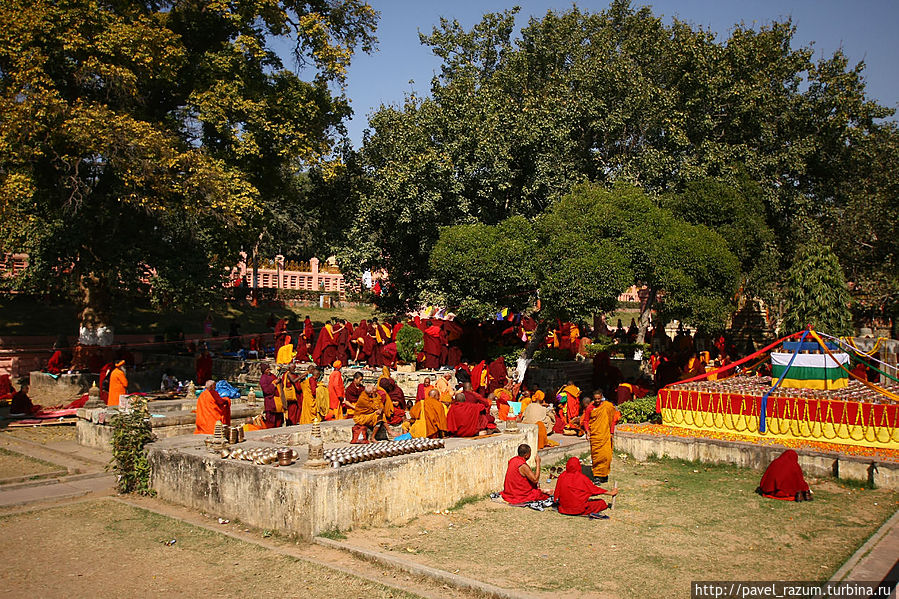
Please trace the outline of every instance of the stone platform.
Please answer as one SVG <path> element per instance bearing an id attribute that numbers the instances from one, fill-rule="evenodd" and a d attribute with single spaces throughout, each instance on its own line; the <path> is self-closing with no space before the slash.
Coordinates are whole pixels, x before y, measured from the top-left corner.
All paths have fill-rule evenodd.
<path id="1" fill-rule="evenodd" d="M 172 400 L 147 402 L 151 417 L 150 423 L 154 434 L 159 439 L 182 435 L 192 435 L 195 429 L 196 417 L 195 410 L 197 400 Z M 116 408 L 103 407 L 95 409 L 82 408 L 77 411 L 79 419 L 76 424 L 76 440 L 80 445 L 110 452 L 113 430 L 111 424 L 112 417 L 118 412 Z M 262 401 L 254 404 L 238 403 L 232 404 L 231 415 L 233 424 L 241 423 L 247 418 L 253 417 L 262 413 Z"/>
<path id="2" fill-rule="evenodd" d="M 308 469 L 303 466 L 309 452 L 306 445 L 312 424 L 249 432 L 240 447 L 278 447 L 293 443 L 300 457 L 292 466 L 280 467 L 222 458 L 208 451 L 204 443 L 206 436 L 194 435 L 163 439 L 147 447 L 152 470 L 151 484 L 161 499 L 261 528 L 309 539 L 325 531 L 403 523 L 431 511 L 447 509 L 464 497 L 481 496 L 501 489 L 508 462 L 522 442 L 536 447 L 536 426 L 519 425 L 520 432 L 499 434 L 483 438 L 447 439 L 443 449 L 390 457 L 334 468 Z M 326 448 L 348 445 L 351 437 L 352 420 L 322 423 L 322 438 Z"/>
<path id="3" fill-rule="evenodd" d="M 634 430 L 616 430 L 614 438 L 614 451 L 628 453 L 640 462 L 655 457 L 663 457 L 708 463 L 726 463 L 762 471 L 787 448 L 779 445 L 762 445 L 746 442 L 714 439 L 640 434 L 640 425 L 627 425 Z M 836 478 L 868 482 L 880 488 L 899 489 L 899 463 L 871 458 L 854 456 L 835 452 L 796 448 L 800 464 L 805 474 L 819 477 L 832 476 Z"/>

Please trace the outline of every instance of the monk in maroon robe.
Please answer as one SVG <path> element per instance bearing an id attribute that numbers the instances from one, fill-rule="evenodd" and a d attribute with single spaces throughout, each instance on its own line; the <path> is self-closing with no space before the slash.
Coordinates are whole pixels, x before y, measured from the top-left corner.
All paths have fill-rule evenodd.
<path id="1" fill-rule="evenodd" d="M 61 372 L 64 365 L 63 362 L 63 353 L 59 350 L 55 350 L 48 362 L 46 369 L 47 372 L 54 375 L 59 375 Z"/>
<path id="2" fill-rule="evenodd" d="M 363 383 L 363 376 L 361 372 L 354 373 L 352 382 L 345 387 L 345 400 L 344 407 L 347 418 L 351 418 L 354 414 L 356 402 L 364 391 L 365 387 Z"/>
<path id="3" fill-rule="evenodd" d="M 207 350 L 203 350 L 203 351 L 196 361 L 196 381 L 197 385 L 204 386 L 207 381 L 212 379 L 212 366 L 213 364 L 211 356 Z"/>
<path id="4" fill-rule="evenodd" d="M 340 360 L 342 364 L 348 364 L 352 355 L 350 340 L 353 334 L 353 328 L 350 322 L 345 320 L 342 328 L 338 335 L 337 352 L 337 360 Z"/>
<path id="5" fill-rule="evenodd" d="M 610 492 L 595 485 L 590 478 L 583 474 L 581 463 L 577 457 L 570 457 L 567 463 L 565 471 L 558 478 L 554 493 L 558 506 L 559 513 L 569 515 L 584 515 L 597 514 L 608 508 L 608 504 L 603 499 L 591 499 L 594 495 L 608 494 L 611 498 L 618 494 L 617 488 Z"/>
<path id="6" fill-rule="evenodd" d="M 406 413 L 406 403 L 404 394 L 402 390 L 392 378 L 380 378 L 378 386 L 386 392 L 390 398 L 394 408 L 392 416 L 386 422 L 392 426 L 396 426 L 403 423 Z"/>
<path id="7" fill-rule="evenodd" d="M 337 358 L 337 350 L 338 336 L 340 327 L 336 327 L 332 324 L 328 322 L 321 330 L 314 349 L 311 356 L 316 364 L 321 367 L 332 364 Z"/>
<path id="8" fill-rule="evenodd" d="M 535 459 L 536 465 L 536 471 L 532 470 L 527 462 L 531 455 L 531 449 L 529 445 L 523 444 L 518 447 L 517 455 L 509 460 L 503 488 L 501 495 L 506 502 L 513 505 L 519 505 L 547 499 L 549 495 L 539 488 L 538 484 L 540 479 L 541 459 L 538 454 Z"/>
<path id="9" fill-rule="evenodd" d="M 495 419 L 491 413 L 491 401 L 473 390 L 471 383 L 464 383 L 462 392 L 466 402 L 483 405 L 484 409 L 480 423 L 481 430 L 486 430 L 493 433 L 496 429 Z"/>
<path id="10" fill-rule="evenodd" d="M 785 451 L 768 466 L 761 480 L 756 492 L 765 497 L 789 501 L 796 501 L 811 500 L 812 496 L 809 486 L 805 479 L 801 468 L 798 462 L 798 455 L 794 450 L 790 449 Z"/>
<path id="11" fill-rule="evenodd" d="M 458 393 L 449 408 L 447 415 L 447 430 L 452 436 L 459 437 L 477 437 L 487 421 L 484 417 L 484 406 L 479 403 L 469 402 L 465 400 L 464 394 Z"/>
<path id="12" fill-rule="evenodd" d="M 309 316 L 307 315 L 304 320 L 304 323 L 302 335 L 304 338 L 307 345 L 311 345 L 313 343 L 314 335 L 314 328 L 311 320 Z"/>
<path id="13" fill-rule="evenodd" d="M 367 362 L 374 350 L 375 343 L 369 332 L 369 328 L 367 322 L 363 318 L 358 326 L 353 329 L 353 335 L 351 338 L 352 353 L 350 360 L 357 363 Z"/>
<path id="14" fill-rule="evenodd" d="M 507 374 L 507 370 L 504 362 L 504 358 L 500 356 L 487 367 L 487 393 L 493 393 L 496 389 L 504 387 L 508 381 Z"/>

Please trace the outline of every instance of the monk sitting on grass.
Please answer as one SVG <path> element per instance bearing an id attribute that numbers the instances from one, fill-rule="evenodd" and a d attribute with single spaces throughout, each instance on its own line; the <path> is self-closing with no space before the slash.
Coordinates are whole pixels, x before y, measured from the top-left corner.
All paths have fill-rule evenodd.
<path id="1" fill-rule="evenodd" d="M 609 498 L 618 495 L 618 490 L 607 491 L 593 483 L 590 478 L 583 474 L 580 460 L 576 457 L 570 457 L 565 470 L 559 477 L 553 494 L 558 504 L 559 513 L 567 515 L 579 515 L 597 518 L 600 513 L 608 508 L 608 504 L 602 499 L 590 499 L 594 496 L 608 494 Z"/>
<path id="2" fill-rule="evenodd" d="M 536 471 L 532 470 L 527 462 L 531 455 L 531 447 L 525 443 L 518 446 L 517 455 L 509 460 L 504 482 L 504 488 L 500 496 L 508 503 L 514 505 L 520 505 L 549 498 L 549 494 L 538 487 L 541 468 L 541 459 L 538 454 L 535 458 Z"/>
<path id="3" fill-rule="evenodd" d="M 755 492 L 765 497 L 789 501 L 812 501 L 812 494 L 798 462 L 798 455 L 793 449 L 788 449 L 769 464 Z"/>

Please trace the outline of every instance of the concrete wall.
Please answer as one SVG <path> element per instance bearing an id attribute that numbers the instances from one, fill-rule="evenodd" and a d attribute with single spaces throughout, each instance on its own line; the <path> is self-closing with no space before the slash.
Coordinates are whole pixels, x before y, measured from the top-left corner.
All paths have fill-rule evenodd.
<path id="1" fill-rule="evenodd" d="M 308 450 L 299 445 L 300 460 L 292 466 L 279 468 L 220 458 L 206 450 L 199 435 L 193 438 L 178 437 L 162 440 L 149 446 L 148 453 L 152 469 L 152 485 L 161 499 L 220 516 L 307 539 L 327 530 L 401 523 L 431 511 L 447 509 L 464 497 L 485 495 L 501 489 L 508 461 L 514 455 L 520 442 L 536 446 L 536 427 L 521 424 L 521 432 L 478 439 L 448 439 L 444 449 L 387 458 L 345 466 L 337 469 L 310 470 L 301 467 Z M 339 437 L 348 443 L 352 421 L 323 424 L 325 438 Z M 247 447 L 266 446 L 260 439 L 271 436 L 271 430 L 247 434 Z M 294 429 L 310 429 L 311 425 L 284 428 L 285 433 Z"/>
<path id="2" fill-rule="evenodd" d="M 640 462 L 655 457 L 663 457 L 708 463 L 726 463 L 762 471 L 784 451 L 784 447 L 759 445 L 743 442 L 696 438 L 664 437 L 619 430 L 615 434 L 614 446 L 616 451 L 629 453 Z M 833 476 L 838 478 L 868 481 L 881 488 L 899 489 L 899 463 L 843 455 L 835 452 L 821 452 L 799 448 L 795 450 L 799 456 L 799 463 L 805 473 L 812 476 Z"/>

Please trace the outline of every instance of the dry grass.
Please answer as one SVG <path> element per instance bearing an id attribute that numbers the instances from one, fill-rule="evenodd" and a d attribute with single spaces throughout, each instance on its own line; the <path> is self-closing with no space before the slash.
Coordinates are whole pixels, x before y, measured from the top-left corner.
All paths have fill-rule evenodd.
<path id="1" fill-rule="evenodd" d="M 71 425 L 65 426 L 59 425 L 57 426 L 45 426 L 25 427 L 7 428 L 0 430 L 0 433 L 12 437 L 46 445 L 51 445 L 59 442 L 76 441 L 76 435 L 75 426 Z"/>
<path id="2" fill-rule="evenodd" d="M 349 533 L 349 543 L 400 553 L 424 563 L 498 585 L 553 597 L 568 594 L 581 597 L 680 597 L 688 595 L 690 581 L 720 579 L 761 580 L 825 580 L 899 507 L 899 493 L 842 486 L 832 479 L 810 480 L 817 500 L 799 504 L 761 498 L 754 493 L 761 473 L 744 469 L 669 461 L 638 463 L 615 456 L 612 477 L 621 490 L 610 520 L 596 521 L 481 501 L 447 515 L 427 515 L 406 527 L 373 529 Z"/>
<path id="3" fill-rule="evenodd" d="M 65 471 L 64 468 L 14 452 L 0 448 L 0 479 L 16 477 L 35 476 L 35 477 L 53 472 Z"/>
<path id="4" fill-rule="evenodd" d="M 114 502 L 101 500 L 0 517 L 0 555 L 4 555 L 4 566 L 0 572 L 0 596 L 33 597 L 251 597 L 318 597 L 325 599 L 412 597 L 408 594 L 334 571 L 274 553 L 269 550 L 153 513 Z M 177 542 L 170 546 L 163 544 L 173 538 Z"/>

